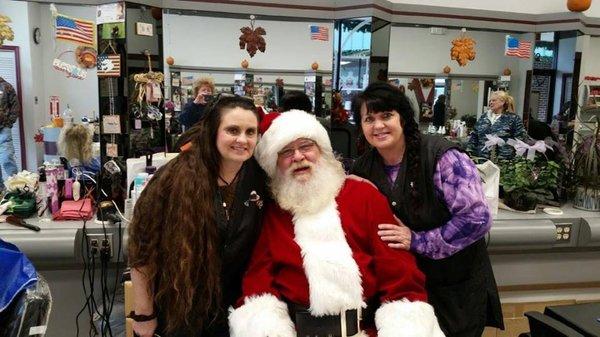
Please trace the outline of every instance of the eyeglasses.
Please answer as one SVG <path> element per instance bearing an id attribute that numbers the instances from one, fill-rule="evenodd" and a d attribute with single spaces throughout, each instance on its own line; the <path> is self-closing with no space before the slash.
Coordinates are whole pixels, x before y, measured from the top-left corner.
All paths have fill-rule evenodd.
<path id="1" fill-rule="evenodd" d="M 285 148 L 279 152 L 278 151 L 278 156 L 281 158 L 287 159 L 292 157 L 295 154 L 296 150 L 303 154 L 309 153 L 315 149 L 316 145 L 317 144 L 313 141 L 307 140 L 299 145 L 298 147 L 293 147 Z"/>

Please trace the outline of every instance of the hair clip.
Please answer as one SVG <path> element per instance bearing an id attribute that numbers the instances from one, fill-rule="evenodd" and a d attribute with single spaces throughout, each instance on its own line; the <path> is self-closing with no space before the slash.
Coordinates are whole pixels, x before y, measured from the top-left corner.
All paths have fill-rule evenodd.
<path id="1" fill-rule="evenodd" d="M 257 192 L 253 190 L 250 194 L 249 199 L 244 202 L 244 205 L 247 207 L 251 206 L 250 205 L 250 203 L 254 203 L 260 209 L 261 209 L 264 203 L 260 196 Z"/>

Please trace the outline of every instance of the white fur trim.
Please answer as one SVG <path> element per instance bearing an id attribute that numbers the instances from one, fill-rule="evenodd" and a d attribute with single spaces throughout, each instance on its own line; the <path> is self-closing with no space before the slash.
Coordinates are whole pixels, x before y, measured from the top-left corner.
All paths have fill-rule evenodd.
<path id="1" fill-rule="evenodd" d="M 378 337 L 444 337 L 444 334 L 440 328 L 432 306 L 424 302 L 417 301 L 411 302 L 405 299 L 385 303 L 377 310 L 375 320 L 378 333 Z"/>
<path id="2" fill-rule="evenodd" d="M 289 316 L 287 305 L 271 294 L 264 294 L 257 296 L 253 296 L 245 298 L 245 304 L 236 309 L 230 309 L 229 314 L 229 321 L 231 337 L 296 337 L 294 325 Z"/>
<path id="3" fill-rule="evenodd" d="M 262 136 L 255 150 L 255 157 L 260 165 L 270 177 L 273 177 L 276 171 L 277 153 L 291 142 L 299 138 L 308 138 L 316 142 L 323 151 L 332 151 L 331 143 L 326 130 L 319 122 L 315 116 L 300 110 L 291 110 L 281 114 L 281 116 L 275 118 L 269 128 Z"/>
<path id="4" fill-rule="evenodd" d="M 362 295 L 363 290 L 360 271 L 347 242 L 342 228 L 341 221 L 335 199 L 319 212 L 312 214 L 295 214 L 293 219 L 295 235 L 295 240 L 301 248 L 304 270 L 309 283 L 310 311 L 314 316 L 331 315 L 339 314 L 343 310 L 357 308 L 365 306 Z"/>

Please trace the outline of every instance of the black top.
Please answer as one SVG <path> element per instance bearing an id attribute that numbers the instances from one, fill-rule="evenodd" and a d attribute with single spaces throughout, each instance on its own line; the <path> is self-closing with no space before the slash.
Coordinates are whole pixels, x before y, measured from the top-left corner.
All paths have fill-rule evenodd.
<path id="1" fill-rule="evenodd" d="M 192 101 L 185 105 L 183 110 L 179 116 L 179 121 L 185 128 L 187 130 L 196 124 L 202 118 L 204 114 L 204 110 L 206 105 L 197 104 Z"/>
<path id="2" fill-rule="evenodd" d="M 446 115 L 445 117 L 446 112 L 446 108 L 445 103 L 439 100 L 435 103 L 433 111 L 433 125 L 438 127 L 443 126 L 445 125 Z"/>
<path id="3" fill-rule="evenodd" d="M 229 221 L 227 220 L 221 195 L 216 193 L 214 202 L 220 239 L 220 253 L 222 268 L 221 276 L 222 306 L 217 318 L 201 331 L 194 329 L 195 333 L 191 335 L 183 329 L 167 335 L 158 331 L 159 335 L 163 337 L 229 337 L 229 331 L 227 317 L 227 310 L 240 298 L 242 293 L 241 288 L 242 278 L 248 264 L 251 253 L 260 233 L 263 204 L 268 197 L 266 187 L 266 176 L 253 157 L 245 163 L 235 186 L 235 193 L 232 205 L 228 209 L 230 216 Z M 164 325 L 164 318 L 159 313 L 159 328 Z M 257 202 L 255 194 L 261 197 Z"/>
<path id="4" fill-rule="evenodd" d="M 481 336 L 485 325 L 503 328 L 502 315 L 499 298 L 484 239 L 479 240 L 448 258 L 436 260 L 416 254 L 418 266 L 426 276 L 426 289 L 428 293 L 428 300 L 433 306 L 441 328 L 447 336 Z M 458 147 L 438 136 L 421 136 L 420 167 L 416 181 L 411 181 L 407 172 L 410 168 L 410 162 L 401 167 L 393 187 L 389 184 L 383 160 L 376 149 L 369 150 L 355 162 L 352 173 L 372 181 L 386 197 L 391 209 L 400 220 L 414 232 L 427 231 L 443 226 L 452 217 L 443 199 L 436 193 L 433 178 L 439 158 L 447 151 Z M 417 190 L 420 197 L 419 203 L 413 200 L 413 188 Z"/>

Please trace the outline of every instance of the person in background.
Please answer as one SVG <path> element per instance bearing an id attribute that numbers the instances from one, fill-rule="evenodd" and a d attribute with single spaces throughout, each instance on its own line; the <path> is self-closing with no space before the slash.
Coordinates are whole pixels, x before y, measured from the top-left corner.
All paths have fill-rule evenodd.
<path id="1" fill-rule="evenodd" d="M 144 189 L 135 206 L 133 218 L 129 228 L 129 258 L 135 305 L 131 316 L 134 320 L 133 331 L 141 337 L 152 337 L 155 333 L 163 337 L 228 337 L 227 310 L 241 294 L 241 280 L 251 252 L 259 233 L 263 201 L 266 196 L 265 175 L 252 157 L 258 138 L 258 118 L 253 102 L 247 98 L 218 96 L 208 105 L 205 118 L 182 136 L 190 141 L 178 156 L 159 169 Z"/>
<path id="2" fill-rule="evenodd" d="M 372 182 L 386 196 L 387 202 L 398 219 L 398 224 L 381 224 L 379 234 L 390 247 L 413 252 L 417 258 L 418 265 L 425 275 L 429 303 L 433 306 L 441 327 L 446 336 L 481 336 L 485 326 L 504 327 L 499 297 L 484 238 L 491 228 L 492 220 L 477 168 L 467 155 L 458 149 L 456 145 L 438 136 L 421 134 L 414 118 L 414 113 L 406 96 L 387 84 L 373 83 L 353 99 L 352 108 L 356 121 L 360 121 L 362 135 L 372 147 L 355 162 L 351 172 Z"/>
<path id="3" fill-rule="evenodd" d="M 20 106 L 17 95 L 12 85 L 0 77 L 0 191 L 4 190 L 4 179 L 16 174 L 18 170 L 15 158 L 15 153 L 12 135 L 12 128 L 18 117 L 20 110 Z"/>
<path id="4" fill-rule="evenodd" d="M 179 116 L 179 120 L 185 131 L 188 130 L 198 122 L 202 117 L 210 96 L 212 96 L 215 91 L 215 86 L 213 80 L 209 78 L 201 78 L 195 82 L 193 88 L 194 96 L 194 100 L 188 103 L 184 106 L 183 110 Z"/>
<path id="5" fill-rule="evenodd" d="M 60 153 L 67 161 L 67 168 L 69 172 L 69 176 L 73 177 L 73 168 L 78 167 L 87 174 L 94 175 L 100 172 L 101 166 L 100 156 L 94 156 L 92 148 L 93 138 L 93 128 L 88 125 L 78 124 L 69 124 L 61 130 L 58 143 Z"/>
<path id="6" fill-rule="evenodd" d="M 282 99 L 281 108 L 281 112 L 292 110 L 299 110 L 306 111 L 310 113 L 313 109 L 312 104 L 309 97 L 304 92 L 297 90 L 287 91 Z"/>
<path id="7" fill-rule="evenodd" d="M 426 303 L 423 274 L 417 268 L 414 256 L 408 252 L 391 248 L 377 238 L 378 223 L 393 221 L 393 215 L 383 196 L 370 183 L 347 178 L 340 162 L 335 159 L 327 132 L 315 117 L 303 111 L 291 110 L 274 119 L 261 138 L 255 155 L 259 163 L 271 179 L 270 190 L 276 202 L 267 205 L 262 231 L 243 281 L 243 299 L 237 309 L 230 311 L 229 319 L 232 337 L 360 336 L 399 337 L 443 337 L 432 307 Z"/>
<path id="8" fill-rule="evenodd" d="M 491 94 L 489 101 L 489 110 L 480 117 L 476 123 L 473 131 L 470 136 L 467 146 L 467 151 L 477 157 L 490 158 L 491 152 L 491 148 L 484 148 L 487 139 L 486 135 L 494 135 L 499 137 L 505 141 L 509 139 L 519 139 L 526 142 L 529 138 L 520 117 L 514 113 L 514 99 L 504 91 L 496 91 Z M 507 144 L 498 146 L 496 153 L 498 159 L 512 159 L 515 154 L 514 148 Z"/>
<path id="9" fill-rule="evenodd" d="M 445 126 L 446 120 L 446 96 L 442 94 L 443 95 L 439 95 L 434 105 L 433 112 L 433 125 L 439 128 L 440 127 Z"/>

